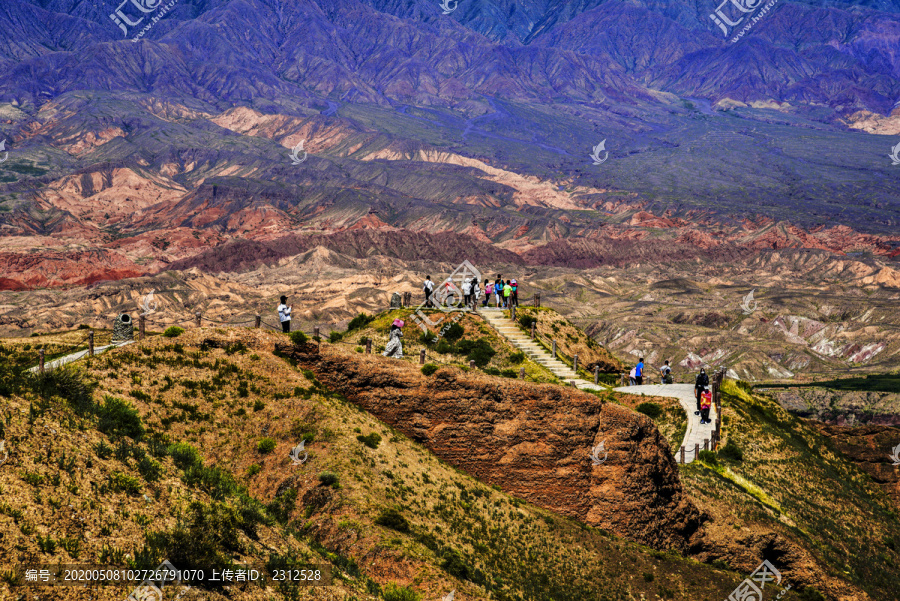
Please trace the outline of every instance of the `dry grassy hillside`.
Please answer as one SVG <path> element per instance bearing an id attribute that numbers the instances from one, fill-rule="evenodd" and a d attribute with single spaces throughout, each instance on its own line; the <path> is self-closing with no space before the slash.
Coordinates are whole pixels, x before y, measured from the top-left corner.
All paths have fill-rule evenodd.
<path id="1" fill-rule="evenodd" d="M 781 599 L 817 600 L 816 588 L 836 599 L 886 599 L 896 595 L 895 584 L 879 566 L 897 566 L 900 529 L 884 494 L 821 437 L 772 403 L 731 386 L 726 389 L 726 438 L 744 451 L 742 462 L 720 455 L 681 469 L 686 488 L 705 515 L 706 542 L 696 555 L 712 565 L 648 549 L 537 507 L 475 480 L 346 400 L 308 372 L 296 368 L 274 351 L 288 340 L 281 334 L 244 329 L 202 328 L 172 338 L 155 337 L 38 378 L 23 377 L 16 371 L 25 350 L 4 347 L 0 381 L 3 432 L 10 458 L 0 470 L 0 598 L 122 599 L 128 590 L 114 586 L 93 591 L 19 586 L 9 568 L 20 563 L 79 562 L 155 567 L 164 558 L 181 567 L 252 563 L 271 566 L 313 564 L 331 567 L 335 582 L 328 588 L 234 587 L 228 590 L 194 586 L 184 598 L 397 600 L 438 599 L 456 588 L 456 599 L 547 600 L 681 599 L 720 601 L 753 569 L 760 555 L 780 563 L 793 589 Z M 303 439 L 309 459 L 294 466 L 287 453 Z M 357 331 L 376 335 L 383 324 L 373 321 L 345 337 L 353 346 Z M 465 324 L 466 338 L 480 331 L 474 322 Z M 353 358 L 356 347 L 340 344 L 341 353 Z M 500 349 L 496 361 L 508 361 L 509 349 Z"/>

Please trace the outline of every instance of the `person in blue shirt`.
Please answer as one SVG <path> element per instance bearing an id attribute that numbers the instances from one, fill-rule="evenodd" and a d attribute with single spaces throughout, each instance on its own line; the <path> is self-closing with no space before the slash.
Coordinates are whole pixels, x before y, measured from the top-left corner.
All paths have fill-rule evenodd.
<path id="1" fill-rule="evenodd" d="M 635 378 L 637 385 L 642 385 L 644 364 L 644 360 L 641 356 L 635 370 Z"/>

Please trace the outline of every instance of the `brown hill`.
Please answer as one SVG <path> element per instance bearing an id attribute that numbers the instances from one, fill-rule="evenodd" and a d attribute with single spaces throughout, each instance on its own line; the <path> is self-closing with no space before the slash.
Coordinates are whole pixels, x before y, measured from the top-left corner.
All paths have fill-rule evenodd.
<path id="1" fill-rule="evenodd" d="M 294 356 L 302 365 L 312 370 L 323 383 L 431 450 L 439 457 L 483 481 L 495 485 L 536 504 L 656 548 L 687 551 L 700 525 L 700 514 L 681 491 L 677 467 L 667 444 L 650 419 L 594 395 L 552 385 L 539 385 L 509 382 L 500 387 L 495 379 L 444 367 L 430 378 L 408 363 L 342 354 L 329 347 L 320 353 L 310 344 Z M 604 442 L 610 457 L 600 465 L 592 465 L 591 449 Z"/>

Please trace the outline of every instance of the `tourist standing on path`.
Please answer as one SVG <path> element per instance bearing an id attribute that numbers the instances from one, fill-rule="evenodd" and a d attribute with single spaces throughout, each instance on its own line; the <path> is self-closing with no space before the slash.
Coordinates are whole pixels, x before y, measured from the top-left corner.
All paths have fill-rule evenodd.
<path id="1" fill-rule="evenodd" d="M 630 372 L 629 375 L 629 386 L 633 386 L 636 385 L 636 367 L 633 367 Z"/>
<path id="2" fill-rule="evenodd" d="M 466 278 L 463 282 L 463 303 L 464 307 L 468 307 L 471 305 L 472 297 L 473 283 L 470 278 Z"/>
<path id="3" fill-rule="evenodd" d="M 512 291 L 512 287 L 509 281 L 507 281 L 503 288 L 504 307 L 509 309 L 509 304 Z"/>
<path id="4" fill-rule="evenodd" d="M 671 369 L 669 364 L 669 360 L 665 360 L 664 364 L 660 370 L 661 372 L 661 383 L 668 384 L 673 383 L 670 381 L 671 377 Z"/>
<path id="5" fill-rule="evenodd" d="M 391 326 L 389 334 L 389 340 L 382 355 L 387 357 L 402 358 L 403 356 L 402 343 L 402 329 L 404 322 L 399 319 L 395 319 Z"/>
<path id="6" fill-rule="evenodd" d="M 283 333 L 289 333 L 291 330 L 291 316 L 292 306 L 287 305 L 287 296 L 280 296 L 280 303 L 277 308 L 278 313 Z"/>
<path id="7" fill-rule="evenodd" d="M 513 279 L 511 282 L 512 289 L 511 296 L 511 301 L 512 305 L 518 307 L 518 289 L 517 280 Z"/>
<path id="8" fill-rule="evenodd" d="M 637 385 L 643 385 L 643 380 L 644 360 L 641 356 L 637 365 L 636 364 L 635 372 Z"/>
<path id="9" fill-rule="evenodd" d="M 709 416 L 712 400 L 711 395 L 711 391 L 706 390 L 702 393 L 701 408 L 701 424 L 707 424 L 711 423 Z"/>
<path id="10" fill-rule="evenodd" d="M 499 273 L 494 283 L 494 290 L 497 308 L 500 308 L 502 306 L 502 302 L 503 282 Z"/>
<path id="11" fill-rule="evenodd" d="M 697 400 L 697 410 L 695 411 L 695 415 L 700 415 L 701 407 L 701 396 L 703 392 L 709 385 L 709 378 L 705 371 L 705 369 L 701 367 L 700 372 L 697 377 L 695 383 L 695 392 Z"/>
<path id="12" fill-rule="evenodd" d="M 487 279 L 485 279 L 484 284 L 484 288 L 485 296 L 483 300 L 483 306 L 487 307 L 491 299 L 491 295 L 493 294 L 493 284 Z"/>
<path id="13" fill-rule="evenodd" d="M 430 275 L 427 275 L 424 284 L 423 289 L 425 296 L 425 301 L 424 306 L 429 307 L 433 307 L 431 296 L 434 289 L 434 283 L 431 279 Z"/>

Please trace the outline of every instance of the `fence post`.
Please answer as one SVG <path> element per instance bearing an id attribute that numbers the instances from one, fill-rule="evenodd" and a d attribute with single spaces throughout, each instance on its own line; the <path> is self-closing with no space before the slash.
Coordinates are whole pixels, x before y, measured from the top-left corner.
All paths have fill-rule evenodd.
<path id="1" fill-rule="evenodd" d="M 620 374 L 620 387 L 624 387 L 625 383 L 625 376 L 624 372 Z"/>
<path id="2" fill-rule="evenodd" d="M 261 327 L 261 315 L 257 314 L 255 317 L 255 328 L 258 329 Z"/>
<path id="3" fill-rule="evenodd" d="M 553 340 L 552 343 L 552 354 L 554 359 L 558 358 L 557 357 L 557 344 L 555 340 Z"/>
<path id="4" fill-rule="evenodd" d="M 685 463 L 685 448 L 683 444 L 680 449 L 680 463 L 683 464 Z"/>
<path id="5" fill-rule="evenodd" d="M 425 349 L 422 349 L 420 352 L 420 364 L 425 364 L 425 359 L 426 353 Z"/>
<path id="6" fill-rule="evenodd" d="M 144 340 L 146 336 L 146 320 L 145 315 L 141 314 L 139 317 L 139 336 L 141 340 Z"/>
<path id="7" fill-rule="evenodd" d="M 515 321 L 516 318 L 515 313 L 516 313 L 515 309 L 516 309 L 514 305 L 510 305 L 510 312 L 512 321 Z"/>
<path id="8" fill-rule="evenodd" d="M 89 356 L 92 357 L 94 356 L 94 333 L 92 329 L 89 333 L 88 338 L 88 346 Z"/>
<path id="9" fill-rule="evenodd" d="M 695 459 L 698 459 L 699 457 L 699 443 L 695 443 L 695 450 L 694 448 L 695 455 Z"/>
<path id="10" fill-rule="evenodd" d="M 532 322 L 531 325 L 531 333 L 530 331 L 531 340 L 534 340 L 535 338 L 535 322 Z"/>
<path id="11" fill-rule="evenodd" d="M 594 383 L 596 386 L 599 382 L 599 365 L 596 365 L 594 371 Z"/>
<path id="12" fill-rule="evenodd" d="M 708 439 L 704 439 L 704 451 L 708 451 L 709 449 L 710 444 L 710 440 Z"/>
<path id="13" fill-rule="evenodd" d="M 45 351 L 43 347 L 39 350 L 39 365 L 40 373 L 44 374 L 45 370 Z"/>
<path id="14" fill-rule="evenodd" d="M 573 358 L 573 370 L 577 375 L 578 365 L 578 355 L 574 353 Z"/>
<path id="15" fill-rule="evenodd" d="M 576 383 L 574 380 L 571 380 L 570 383 L 571 386 L 577 388 Z"/>
<path id="16" fill-rule="evenodd" d="M 201 312 L 197 311 L 195 315 L 195 319 L 196 327 L 201 327 Z"/>
<path id="17" fill-rule="evenodd" d="M 521 366 L 519 374 L 519 378 L 523 380 L 525 379 L 525 368 Z"/>
<path id="18" fill-rule="evenodd" d="M 365 346 L 365 350 L 366 354 L 371 354 L 372 350 L 372 343 L 370 338 L 367 338 L 366 341 Z"/>
<path id="19" fill-rule="evenodd" d="M 533 302 L 534 307 L 540 307 L 541 305 L 541 298 L 539 293 L 535 293 L 534 295 Z"/>
<path id="20" fill-rule="evenodd" d="M 475 369 L 475 361 L 470 359 L 469 364 L 470 369 Z"/>

